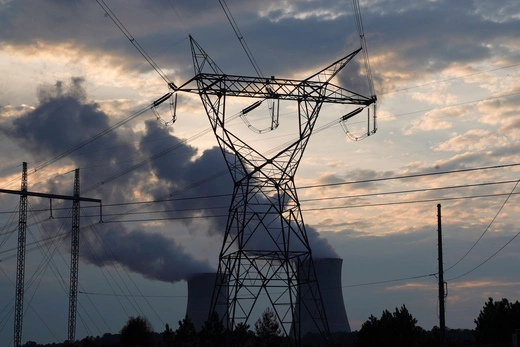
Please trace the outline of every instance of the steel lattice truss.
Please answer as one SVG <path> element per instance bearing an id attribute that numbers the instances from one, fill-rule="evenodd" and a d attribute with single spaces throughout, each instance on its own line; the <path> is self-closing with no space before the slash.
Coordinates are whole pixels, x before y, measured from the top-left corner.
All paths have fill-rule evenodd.
<path id="1" fill-rule="evenodd" d="M 28 205 L 27 190 L 28 186 L 27 179 L 27 163 L 23 162 L 21 190 L 19 209 L 18 247 L 17 250 L 17 264 L 16 283 L 15 304 L 14 333 L 14 347 L 20 347 L 21 343 L 23 322 L 23 309 L 25 286 L 24 287 L 25 269 L 26 243 L 27 217 L 27 209 Z"/>
<path id="2" fill-rule="evenodd" d="M 69 344 L 73 344 L 75 341 L 77 304 L 78 282 L 79 251 L 80 225 L 80 191 L 79 168 L 75 169 L 74 184 L 74 196 L 72 212 L 71 248 L 70 278 L 69 297 L 68 329 L 68 340 Z"/>
<path id="3" fill-rule="evenodd" d="M 238 323 L 247 322 L 261 294 L 266 294 L 286 335 L 291 334 L 297 346 L 300 340 L 299 310 L 307 310 L 313 318 L 318 331 L 327 336 L 329 331 L 314 267 L 311 248 L 306 231 L 294 181 L 296 171 L 311 134 L 323 103 L 350 104 L 368 106 L 375 101 L 329 82 L 357 54 L 359 49 L 304 80 L 236 76 L 224 74 L 194 39 L 190 37 L 195 73 L 195 77 L 179 87 L 171 86 L 174 91 L 183 91 L 199 94 L 220 147 L 222 151 L 234 182 L 234 188 L 223 243 L 219 257 L 218 278 L 212 303 L 214 311 L 220 311 L 219 306 L 224 306 L 228 316 L 222 318 L 232 330 Z M 226 99 L 230 97 L 243 97 L 294 101 L 298 104 L 299 138 L 267 158 L 226 128 Z M 306 300 L 297 300 L 304 296 Z"/>
<path id="4" fill-rule="evenodd" d="M 17 347 L 21 346 L 23 322 L 23 315 L 24 289 L 26 240 L 28 196 L 53 199 L 69 200 L 73 200 L 72 228 L 71 243 L 71 272 L 69 302 L 69 319 L 68 342 L 73 343 L 75 338 L 77 297 L 78 275 L 79 251 L 79 235 L 80 201 L 96 202 L 100 204 L 100 216 L 102 216 L 101 209 L 101 200 L 97 199 L 87 198 L 79 196 L 79 169 L 76 169 L 74 183 L 74 196 L 69 196 L 27 191 L 27 163 L 23 162 L 21 190 L 16 190 L 0 189 L 0 193 L 20 195 L 19 216 L 19 226 L 17 256 L 17 265 L 15 303 L 14 338 L 14 346 Z M 51 208 L 51 218 L 52 216 L 52 206 Z"/>

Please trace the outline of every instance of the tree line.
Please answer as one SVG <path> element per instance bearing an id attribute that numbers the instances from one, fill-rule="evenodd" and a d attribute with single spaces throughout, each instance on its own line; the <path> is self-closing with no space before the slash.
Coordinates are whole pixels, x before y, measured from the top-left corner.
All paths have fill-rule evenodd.
<path id="1" fill-rule="evenodd" d="M 198 332 L 188 316 L 180 321 L 178 328 L 174 331 L 167 323 L 163 332 L 157 333 L 145 317 L 130 317 L 118 334 L 105 334 L 101 337 L 86 337 L 69 345 L 68 341 L 43 345 L 30 341 L 24 344 L 23 347 L 63 347 L 67 346 L 88 347 L 184 347 L 207 347 L 236 346 L 273 347 L 289 345 L 289 341 L 283 336 L 281 327 L 273 310 L 266 309 L 252 327 L 240 322 L 233 331 L 227 331 L 216 313 L 212 314 Z M 418 346 L 422 347 L 439 346 L 439 328 L 435 326 L 429 332 L 417 325 L 417 321 L 403 304 L 392 312 L 384 310 L 379 318 L 372 315 L 362 325 L 360 330 L 350 333 L 333 333 L 326 345 L 336 347 Z M 446 347 L 471 346 L 513 346 L 513 335 L 516 331 L 520 337 L 520 302 L 512 302 L 505 298 L 498 302 L 489 297 L 475 321 L 475 330 L 448 329 L 446 335 Z M 302 346 L 325 346 L 322 337 L 318 334 L 307 334 L 303 339 Z"/>

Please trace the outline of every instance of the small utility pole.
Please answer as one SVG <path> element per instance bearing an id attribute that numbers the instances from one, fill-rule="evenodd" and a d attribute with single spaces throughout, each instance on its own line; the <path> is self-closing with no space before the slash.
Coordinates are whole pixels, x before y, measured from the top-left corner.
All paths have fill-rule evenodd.
<path id="1" fill-rule="evenodd" d="M 438 283 L 439 297 L 439 308 L 440 330 L 440 347 L 445 347 L 445 305 L 444 301 L 445 297 L 445 287 L 443 272 L 443 262 L 442 239 L 442 235 L 441 212 L 441 205 L 439 204 L 437 205 L 438 215 L 438 267 L 439 279 Z"/>

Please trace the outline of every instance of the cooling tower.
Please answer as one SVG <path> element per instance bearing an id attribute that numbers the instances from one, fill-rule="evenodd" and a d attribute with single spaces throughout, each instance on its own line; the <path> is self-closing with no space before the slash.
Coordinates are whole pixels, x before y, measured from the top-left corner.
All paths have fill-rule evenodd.
<path id="1" fill-rule="evenodd" d="M 342 259 L 336 258 L 316 258 L 314 262 L 316 273 L 316 277 L 318 281 L 325 311 L 329 327 L 331 333 L 338 332 L 351 332 L 344 304 L 341 281 Z M 313 299 L 308 291 L 307 293 L 302 293 L 303 297 L 298 298 L 297 303 L 296 318 L 291 327 L 291 337 L 297 328 L 293 325 L 298 321 L 298 316 L 301 315 L 300 319 L 301 337 L 303 337 L 308 333 L 319 333 L 318 328 L 309 312 L 300 303 Z"/>
<path id="2" fill-rule="evenodd" d="M 196 330 L 200 331 L 204 323 L 208 319 L 210 309 L 213 292 L 217 275 L 216 273 L 203 273 L 201 274 L 197 274 L 188 281 L 188 297 L 186 315 L 190 318 L 194 325 Z M 217 307 L 217 312 L 220 318 L 223 317 L 226 307 L 221 306 Z M 224 300 L 228 298 L 220 298 Z"/>

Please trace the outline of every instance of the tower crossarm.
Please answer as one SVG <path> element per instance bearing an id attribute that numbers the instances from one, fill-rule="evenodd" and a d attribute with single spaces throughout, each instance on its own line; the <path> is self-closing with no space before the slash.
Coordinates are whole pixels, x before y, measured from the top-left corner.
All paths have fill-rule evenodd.
<path id="1" fill-rule="evenodd" d="M 375 101 L 373 99 L 359 94 L 329 82 L 324 82 L 308 80 L 283 79 L 272 77 L 268 78 L 262 77 L 252 77 L 222 74 L 204 73 L 200 73 L 175 90 L 191 93 L 222 96 L 221 95 L 238 97 L 259 98 L 263 98 L 299 101 L 303 100 L 311 102 L 363 105 L 369 105 Z M 195 81 L 197 85 L 193 85 Z"/>

